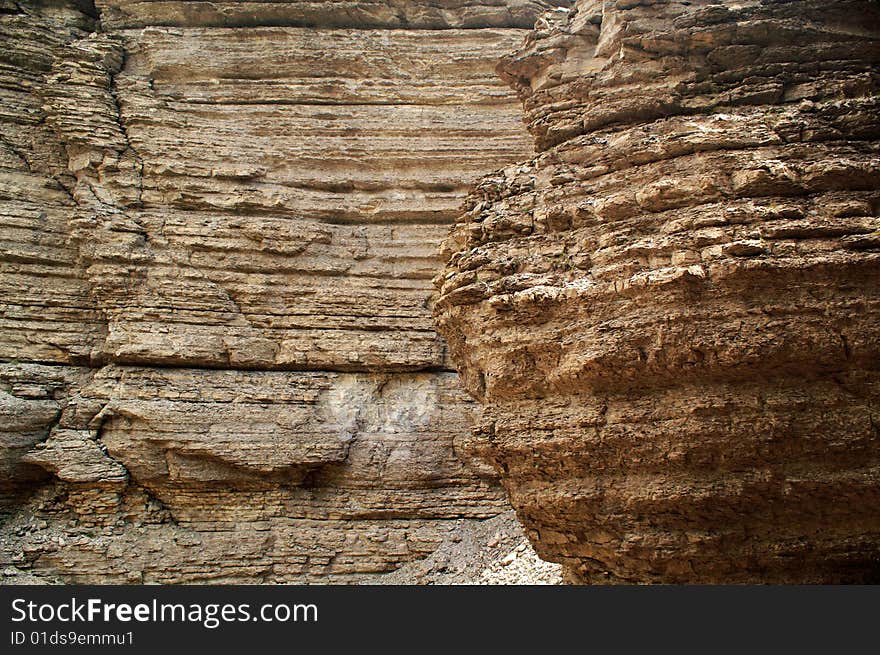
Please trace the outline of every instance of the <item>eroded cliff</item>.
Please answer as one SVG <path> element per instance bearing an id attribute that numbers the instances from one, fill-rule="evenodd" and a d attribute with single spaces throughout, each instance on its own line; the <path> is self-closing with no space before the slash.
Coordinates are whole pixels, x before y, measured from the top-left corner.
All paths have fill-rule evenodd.
<path id="1" fill-rule="evenodd" d="M 462 447 L 496 467 L 539 555 L 566 564 L 569 580 L 593 582 L 831 582 L 877 580 L 880 575 L 880 172 L 879 78 L 880 10 L 875 2 L 580 0 L 571 11 L 542 21 L 524 46 L 505 59 L 498 71 L 517 90 L 540 154 L 481 181 L 444 248 L 448 267 L 436 280 L 441 296 L 434 310 L 469 392 L 485 405 L 479 426 Z"/>
<path id="2" fill-rule="evenodd" d="M 514 95 L 493 72 L 498 56 L 517 47 L 545 4 L 531 1 L 395 2 L 131 2 L 127 0 L 1 0 L 0 5 L 0 236 L 0 441 L 3 505 L 0 569 L 6 576 L 80 582 L 344 582 L 367 580 L 432 552 L 461 522 L 494 516 L 507 505 L 489 470 L 458 455 L 453 441 L 471 428 L 471 402 L 462 391 L 431 319 L 431 278 L 441 264 L 436 252 L 469 186 L 485 173 L 532 151 Z"/>

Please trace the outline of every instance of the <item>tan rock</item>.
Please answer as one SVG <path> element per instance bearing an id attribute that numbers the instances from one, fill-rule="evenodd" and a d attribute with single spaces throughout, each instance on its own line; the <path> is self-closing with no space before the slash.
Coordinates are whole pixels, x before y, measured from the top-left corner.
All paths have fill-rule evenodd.
<path id="1" fill-rule="evenodd" d="M 38 465 L 51 472 L 61 481 L 79 483 L 109 483 L 126 482 L 127 472 L 123 466 L 113 460 L 104 453 L 88 431 L 58 430 L 53 432 L 47 440 L 39 444 L 24 457 L 25 462 Z"/>
<path id="2" fill-rule="evenodd" d="M 371 580 L 434 551 L 457 521 L 478 523 L 506 506 L 491 471 L 458 456 L 456 440 L 470 431 L 472 403 L 459 389 L 443 343 L 431 326 L 432 278 L 439 266 L 438 248 L 468 189 L 482 174 L 531 151 L 514 95 L 494 73 L 495 60 L 520 42 L 545 3 L 533 1 L 393 2 L 99 2 L 97 17 L 82 12 L 82 3 L 60 0 L 51 4 L 19 2 L 0 13 L 0 139 L 0 453 L 3 469 L 0 569 L 55 582 L 344 582 Z"/>

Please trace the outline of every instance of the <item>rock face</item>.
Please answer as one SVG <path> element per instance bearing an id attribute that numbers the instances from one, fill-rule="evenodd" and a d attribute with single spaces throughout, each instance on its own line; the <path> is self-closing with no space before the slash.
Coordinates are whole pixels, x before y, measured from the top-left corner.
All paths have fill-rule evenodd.
<path id="1" fill-rule="evenodd" d="M 427 558 L 409 563 L 381 578 L 381 584 L 437 585 L 562 585 L 562 565 L 541 560 L 529 543 L 513 511 L 509 510 L 485 521 L 463 521 L 461 527 L 454 532 Z"/>
<path id="2" fill-rule="evenodd" d="M 880 580 L 880 99 L 880 9 L 875 2 L 689 2 L 580 0 L 569 13 L 541 21 L 524 46 L 503 60 L 499 73 L 518 91 L 539 155 L 482 180 L 445 246 L 447 266 L 434 312 L 469 392 L 485 405 L 480 425 L 462 448 L 496 467 L 539 555 L 565 564 L 569 580 L 592 582 L 834 582 Z"/>
<path id="3" fill-rule="evenodd" d="M 0 239 L 0 445 L 2 512 L 0 570 L 27 570 L 27 578 L 83 582 L 344 582 L 367 580 L 429 554 L 460 523 L 494 516 L 507 505 L 490 469 L 456 453 L 454 441 L 470 431 L 472 403 L 459 387 L 444 344 L 431 325 L 431 279 L 440 265 L 436 252 L 468 189 L 482 175 L 532 151 L 514 94 L 493 72 L 497 58 L 518 45 L 546 5 L 540 1 L 219 2 L 99 0 L 0 1 Z"/>

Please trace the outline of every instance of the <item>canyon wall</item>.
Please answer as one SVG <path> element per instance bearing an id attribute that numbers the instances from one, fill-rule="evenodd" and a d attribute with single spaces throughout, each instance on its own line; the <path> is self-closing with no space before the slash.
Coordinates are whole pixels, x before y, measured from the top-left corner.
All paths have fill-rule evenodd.
<path id="1" fill-rule="evenodd" d="M 569 581 L 581 582 L 856 582 L 880 580 L 880 78 L 880 6 L 874 2 L 579 0 L 572 11 L 541 21 L 525 45 L 503 60 L 499 73 L 518 91 L 539 155 L 481 180 L 444 248 L 446 272 L 437 278 L 436 318 L 470 393 L 485 406 L 479 424 L 461 449 L 494 465 L 539 555 L 565 564 Z"/>
<path id="2" fill-rule="evenodd" d="M 469 188 L 483 174 L 533 152 L 515 95 L 493 71 L 499 56 L 519 46 L 545 4 L 531 0 L 224 2 L 97 0 L 0 0 L 0 354 L 1 572 L 6 580 L 89 582 L 367 582 L 430 553 L 463 522 L 491 518 L 508 505 L 491 469 L 456 450 L 456 439 L 471 432 L 473 403 L 463 391 L 431 317 L 432 279 L 442 264 L 436 253 Z"/>

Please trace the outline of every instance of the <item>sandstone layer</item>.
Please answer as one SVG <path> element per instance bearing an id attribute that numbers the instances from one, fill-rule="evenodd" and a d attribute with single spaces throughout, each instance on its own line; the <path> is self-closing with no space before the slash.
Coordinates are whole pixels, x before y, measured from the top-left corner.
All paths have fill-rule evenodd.
<path id="1" fill-rule="evenodd" d="M 855 582 L 880 580 L 880 96 L 880 8 L 874 2 L 692 2 L 579 0 L 571 10 L 540 21 L 524 46 L 505 58 L 498 71 L 519 94 L 539 155 L 481 180 L 445 246 L 446 272 L 437 278 L 436 317 L 469 392 L 484 405 L 480 426 L 459 446 L 495 467 L 539 555 L 566 565 L 568 580 L 585 582 Z"/>
<path id="2" fill-rule="evenodd" d="M 536 1 L 217 2 L 101 0 L 0 1 L 0 372 L 0 492 L 3 498 L 0 568 L 8 577 L 79 582 L 345 582 L 367 580 L 431 553 L 458 525 L 494 516 L 507 505 L 490 469 L 456 452 L 453 442 L 472 427 L 472 401 L 460 390 L 444 344 L 432 327 L 431 300 L 438 248 L 470 186 L 483 174 L 532 152 L 514 94 L 493 72 L 498 58 L 519 44 L 546 4 Z"/>

